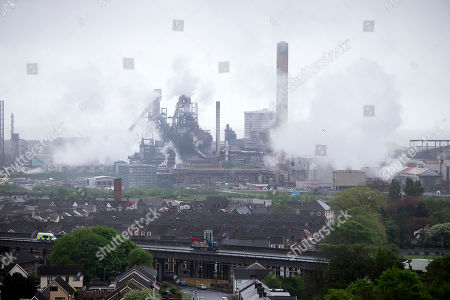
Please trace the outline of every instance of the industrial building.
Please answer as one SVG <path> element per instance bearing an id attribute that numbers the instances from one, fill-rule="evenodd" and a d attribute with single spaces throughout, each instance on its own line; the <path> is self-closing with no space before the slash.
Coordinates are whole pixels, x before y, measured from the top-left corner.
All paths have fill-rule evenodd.
<path id="1" fill-rule="evenodd" d="M 288 120 L 288 43 L 282 41 L 277 44 L 277 56 L 276 65 L 277 69 L 276 96 L 276 127 L 281 125 Z"/>
<path id="2" fill-rule="evenodd" d="M 333 190 L 337 190 L 337 191 L 349 188 L 357 187 L 362 186 L 366 186 L 366 173 L 362 171 L 358 170 L 334 170 L 333 173 Z"/>
<path id="3" fill-rule="evenodd" d="M 157 183 L 157 169 L 155 165 L 141 164 L 130 164 L 128 165 L 119 165 L 119 175 L 123 180 L 123 185 L 125 188 L 138 187 L 142 187 L 154 185 Z"/>
<path id="4" fill-rule="evenodd" d="M 102 189 L 106 188 L 110 188 L 114 186 L 114 177 L 106 176 L 95 176 L 97 177 L 88 178 L 87 181 L 87 187 L 92 188 L 98 188 Z"/>
<path id="5" fill-rule="evenodd" d="M 441 177 L 439 172 L 433 170 L 428 168 L 410 167 L 403 170 L 398 173 L 397 178 L 403 189 L 405 185 L 408 178 L 412 179 L 414 181 L 420 181 L 423 188 L 425 192 L 431 192 L 435 193 L 440 189 Z"/>
<path id="6" fill-rule="evenodd" d="M 263 133 L 270 129 L 274 126 L 275 122 L 275 114 L 272 110 L 264 109 L 263 110 L 253 111 L 248 111 L 244 112 L 244 132 L 245 138 L 251 138 L 252 136 L 259 135 L 259 133 Z"/>

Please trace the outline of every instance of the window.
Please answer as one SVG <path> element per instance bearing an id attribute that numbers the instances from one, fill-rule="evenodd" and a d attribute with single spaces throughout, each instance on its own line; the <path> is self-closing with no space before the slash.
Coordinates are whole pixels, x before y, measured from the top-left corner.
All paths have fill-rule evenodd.
<path id="1" fill-rule="evenodd" d="M 56 286 L 51 286 L 50 289 L 50 291 L 58 291 L 58 287 Z"/>
<path id="2" fill-rule="evenodd" d="M 73 277 L 73 281 L 80 281 L 80 276 L 76 275 Z"/>
<path id="3" fill-rule="evenodd" d="M 69 282 L 69 276 L 65 276 L 65 281 L 68 282 Z"/>

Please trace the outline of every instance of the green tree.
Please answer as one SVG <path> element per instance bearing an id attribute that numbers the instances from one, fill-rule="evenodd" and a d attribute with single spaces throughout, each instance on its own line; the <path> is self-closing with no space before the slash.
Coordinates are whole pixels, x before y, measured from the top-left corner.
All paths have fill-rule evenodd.
<path id="1" fill-rule="evenodd" d="M 388 198 L 390 202 L 399 202 L 401 199 L 401 187 L 400 183 L 396 180 L 395 179 L 391 181 L 389 189 L 389 193 Z"/>
<path id="2" fill-rule="evenodd" d="M 142 289 L 144 290 L 139 290 L 131 291 L 129 292 L 125 295 L 124 300 L 160 300 L 161 298 L 161 296 L 153 291 L 154 290 L 146 289 Z"/>
<path id="3" fill-rule="evenodd" d="M 430 199 L 428 198 L 424 200 L 424 203 L 426 207 L 429 214 L 429 216 L 433 221 L 434 225 L 435 224 L 450 222 L 450 202 L 442 199 Z"/>
<path id="4" fill-rule="evenodd" d="M 327 243 L 340 244 L 355 244 L 362 243 L 374 245 L 383 245 L 386 241 L 386 237 L 385 228 L 382 222 L 380 215 L 376 213 L 368 211 L 366 209 L 359 207 L 348 210 L 348 213 L 352 218 L 335 229 L 327 239 Z"/>
<path id="5" fill-rule="evenodd" d="M 301 297 L 305 288 L 305 285 L 302 279 L 298 276 L 291 276 L 289 277 L 283 277 L 281 278 L 282 284 L 282 288 L 290 293 L 291 296 L 294 296 Z"/>
<path id="6" fill-rule="evenodd" d="M 370 280 L 366 279 L 358 279 L 350 284 L 347 288 L 346 291 L 352 295 L 352 299 L 359 300 L 375 300 L 376 298 L 375 284 Z"/>
<path id="7" fill-rule="evenodd" d="M 343 289 L 329 289 L 327 294 L 325 295 L 324 300 L 351 300 L 353 299 L 352 294 Z"/>
<path id="8" fill-rule="evenodd" d="M 170 289 L 170 293 L 173 295 L 181 295 L 181 290 L 174 287 L 173 287 L 171 288 Z"/>
<path id="9" fill-rule="evenodd" d="M 424 275 L 425 286 L 433 298 L 440 300 L 450 299 L 450 255 L 446 255 L 432 261 L 427 267 L 427 271 Z"/>
<path id="10" fill-rule="evenodd" d="M 160 289 L 161 291 L 165 291 L 170 288 L 170 284 L 166 281 L 163 281 L 160 286 Z"/>
<path id="11" fill-rule="evenodd" d="M 424 192 L 424 188 L 422 186 L 420 181 L 418 180 L 414 182 L 414 187 L 416 194 L 415 196 L 422 196 Z"/>
<path id="12" fill-rule="evenodd" d="M 136 249 L 131 250 L 128 256 L 128 267 L 131 267 L 135 265 L 145 265 L 152 268 L 153 266 L 153 257 L 149 252 L 145 250 L 140 248 L 136 248 Z"/>
<path id="13" fill-rule="evenodd" d="M 402 268 L 402 264 L 400 262 L 398 255 L 389 248 L 387 247 L 379 247 L 376 251 L 374 257 L 374 265 L 372 278 L 377 278 L 386 270 L 393 267 Z"/>
<path id="14" fill-rule="evenodd" d="M 349 220 L 338 228 L 327 238 L 327 242 L 335 244 L 355 244 L 360 243 L 371 244 L 375 244 L 376 237 L 374 235 L 370 227 L 365 226 L 360 223 L 353 220 Z"/>
<path id="15" fill-rule="evenodd" d="M 421 185 L 421 183 L 418 179 L 418 181 L 414 181 L 410 178 L 407 178 L 405 184 L 404 191 L 406 195 L 415 197 L 422 196 L 424 191 L 424 189 Z"/>
<path id="16" fill-rule="evenodd" d="M 383 195 L 380 191 L 371 189 L 366 187 L 360 187 L 356 188 L 353 188 L 342 191 L 331 200 L 330 199 L 330 204 L 332 208 L 336 211 L 341 210 L 346 210 L 357 207 L 362 208 L 369 212 L 382 213 L 386 207 L 387 203 Z"/>
<path id="17" fill-rule="evenodd" d="M 271 288 L 279 288 L 283 289 L 288 292 L 293 296 L 302 297 L 305 287 L 303 280 L 299 276 L 283 277 L 278 277 L 272 274 L 268 274 L 264 279 L 264 284 Z"/>
<path id="18" fill-rule="evenodd" d="M 1 289 L 1 293 L 2 299 L 17 300 L 21 298 L 31 298 L 35 295 L 36 291 L 34 280 L 30 277 L 26 278 L 22 276 L 22 275 L 18 273 L 14 273 L 11 277 L 8 273 L 3 282 L 3 285 Z"/>
<path id="19" fill-rule="evenodd" d="M 425 238 L 428 243 L 436 245 L 441 245 L 441 247 L 445 247 L 448 242 L 450 239 L 450 223 L 445 223 L 441 224 L 437 224 L 431 227 L 430 230 L 426 233 Z"/>
<path id="20" fill-rule="evenodd" d="M 387 219 L 384 223 L 386 235 L 387 243 L 391 248 L 398 248 L 400 243 L 400 232 L 399 227 L 395 221 L 391 219 Z"/>
<path id="21" fill-rule="evenodd" d="M 282 288 L 282 283 L 280 278 L 272 274 L 268 274 L 264 279 L 264 284 L 268 286 L 268 287 L 273 289 L 278 288 Z"/>
<path id="22" fill-rule="evenodd" d="M 123 272 L 126 268 L 127 264 L 128 253 L 133 249 L 138 248 L 135 244 L 129 240 L 120 237 L 119 232 L 111 228 L 104 226 L 95 226 L 97 227 L 79 229 L 56 240 L 55 244 L 50 256 L 50 261 L 52 265 L 83 265 L 85 270 L 86 282 L 91 279 L 102 278 L 105 270 L 109 273 Z"/>
<path id="23" fill-rule="evenodd" d="M 374 263 L 373 258 L 371 254 L 375 252 L 375 247 L 362 244 L 356 244 L 354 245 L 321 245 L 320 248 L 329 259 L 329 263 L 326 272 L 327 284 L 329 288 L 335 288 L 340 289 L 345 288 L 352 282 L 357 279 L 362 278 L 371 274 Z"/>
<path id="24" fill-rule="evenodd" d="M 396 268 L 390 268 L 383 272 L 380 277 L 377 281 L 377 285 L 376 289 L 378 297 L 377 299 L 384 300 L 398 299 L 399 300 L 422 299 L 431 299 L 424 291 L 423 286 L 416 273 L 408 270 L 403 270 Z"/>

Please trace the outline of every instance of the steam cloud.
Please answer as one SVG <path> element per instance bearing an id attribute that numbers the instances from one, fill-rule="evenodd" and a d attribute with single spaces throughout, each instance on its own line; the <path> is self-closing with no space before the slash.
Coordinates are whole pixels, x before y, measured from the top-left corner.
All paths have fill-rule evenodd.
<path id="1" fill-rule="evenodd" d="M 376 62 L 368 59 L 360 59 L 341 72 L 318 79 L 317 83 L 314 87 L 314 94 L 311 98 L 310 110 L 305 119 L 294 118 L 291 110 L 300 109 L 306 109 L 307 105 L 298 104 L 298 99 L 290 99 L 291 116 L 288 122 L 271 132 L 271 139 L 274 150 L 278 152 L 283 152 L 292 157 L 301 156 L 315 156 L 315 145 L 327 145 L 327 153 L 325 160 L 338 169 L 347 168 L 358 169 L 365 166 L 372 166 L 377 165 L 387 157 L 388 151 L 386 143 L 401 123 L 401 107 L 398 94 L 394 87 L 393 78 L 386 73 Z M 375 115 L 371 117 L 364 116 L 363 109 L 365 105 L 375 105 Z"/>

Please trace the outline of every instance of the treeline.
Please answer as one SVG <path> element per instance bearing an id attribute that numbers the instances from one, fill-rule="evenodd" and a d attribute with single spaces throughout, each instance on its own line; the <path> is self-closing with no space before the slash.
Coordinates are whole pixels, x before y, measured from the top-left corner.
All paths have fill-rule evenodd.
<path id="1" fill-rule="evenodd" d="M 435 259 L 429 266 L 426 274 L 420 276 L 412 271 L 403 269 L 402 260 L 398 253 L 400 248 L 422 246 L 425 240 L 430 246 L 441 247 L 449 247 L 445 242 L 450 240 L 450 203 L 443 200 L 421 197 L 423 191 L 419 185 L 413 182 L 407 195 L 402 195 L 401 191 L 384 196 L 380 191 L 367 188 L 355 188 L 342 191 L 328 202 L 337 217 L 343 210 L 346 216 L 351 215 L 345 220 L 337 221 L 328 228 L 333 228 L 329 234 L 321 238 L 324 242 L 318 246 L 320 252 L 328 258 L 330 262 L 323 277 L 307 274 L 289 279 L 270 276 L 264 281 L 268 286 L 287 290 L 300 299 L 324 299 L 329 300 L 340 299 L 450 299 L 450 255 Z M 289 213 L 289 208 L 283 204 L 275 206 L 277 213 Z M 311 233 L 310 240 L 324 234 L 323 232 Z M 422 235 L 414 236 L 414 232 L 425 227 Z"/>
<path id="2" fill-rule="evenodd" d="M 439 240 L 449 241 L 450 203 L 443 200 L 425 198 L 421 195 L 423 191 L 417 183 L 411 183 L 417 189 L 404 196 L 400 193 L 391 193 L 386 197 L 378 191 L 367 188 L 356 188 L 343 191 L 333 198 L 329 203 L 336 213 L 342 210 L 347 212 L 352 217 L 333 231 L 319 248 L 330 260 L 322 285 L 318 295 L 328 300 L 337 299 L 447 299 L 450 295 L 450 256 L 446 256 L 436 259 L 430 264 L 426 275 L 420 276 L 409 270 L 403 270 L 398 253 L 399 248 L 414 246 L 419 246 L 426 240 L 430 246 L 448 246 L 440 244 Z M 431 228 L 421 236 L 414 236 L 414 232 L 423 228 L 427 228 Z M 415 196 L 410 195 L 415 192 Z"/>
<path id="3" fill-rule="evenodd" d="M 265 191 L 249 193 L 244 193 L 229 192 L 222 190 L 195 188 L 177 188 L 137 187 L 123 191 L 123 198 L 155 198 L 172 199 L 184 201 L 200 201 L 205 200 L 207 196 L 221 195 L 230 198 L 234 197 L 241 198 L 254 198 L 266 200 L 273 200 L 273 204 L 284 206 L 296 203 L 305 203 L 317 199 L 321 199 L 320 195 L 305 194 L 300 196 L 292 194 L 288 192 L 279 192 Z M 28 194 L 40 196 L 47 196 L 53 200 L 64 200 L 73 201 L 92 200 L 96 198 L 102 198 L 113 197 L 114 192 L 110 190 L 103 190 L 81 187 L 77 188 L 68 186 L 61 187 L 57 186 L 37 186 L 31 191 L 20 188 L 14 185 L 0 186 L 0 193 L 3 187 L 4 194 Z"/>

